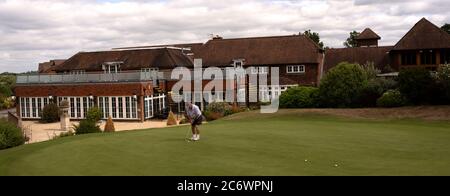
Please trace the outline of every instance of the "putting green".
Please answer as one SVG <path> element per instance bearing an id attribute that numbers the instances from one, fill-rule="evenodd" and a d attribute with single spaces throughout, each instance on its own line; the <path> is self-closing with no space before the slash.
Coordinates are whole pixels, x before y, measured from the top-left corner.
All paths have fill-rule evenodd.
<path id="1" fill-rule="evenodd" d="M 242 113 L 230 118 L 202 125 L 202 141 L 189 143 L 184 140 L 185 132 L 190 127 L 178 127 L 107 134 L 95 134 L 69 137 L 41 143 L 26 145 L 11 149 L 0 151 L 0 175 L 180 175 L 450 175 L 450 123 L 437 121 L 403 120 L 375 120 L 345 119 L 337 117 L 311 114 L 275 114 L 267 115 L 252 113 Z"/>

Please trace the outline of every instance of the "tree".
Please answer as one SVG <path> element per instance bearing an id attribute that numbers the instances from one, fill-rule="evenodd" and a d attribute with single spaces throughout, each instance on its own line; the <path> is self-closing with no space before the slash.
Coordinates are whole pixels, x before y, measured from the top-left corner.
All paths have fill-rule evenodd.
<path id="1" fill-rule="evenodd" d="M 357 43 L 356 38 L 357 37 L 361 34 L 360 33 L 355 31 L 351 31 L 353 32 L 350 32 L 350 36 L 351 37 L 347 38 L 346 42 L 344 42 L 344 46 L 348 48 L 357 47 Z"/>
<path id="2" fill-rule="evenodd" d="M 447 23 L 440 28 L 450 34 L 450 24 L 447 24 Z"/>
<path id="3" fill-rule="evenodd" d="M 361 93 L 364 89 L 367 84 L 367 77 L 364 70 L 360 65 L 356 64 L 350 64 L 346 62 L 342 62 L 335 67 L 330 70 L 321 81 L 319 88 L 319 93 L 320 105 L 326 107 L 337 107 L 341 108 L 346 107 L 355 107 L 359 105 L 359 100 Z"/>
<path id="4" fill-rule="evenodd" d="M 312 40 L 322 49 L 324 48 L 324 43 L 320 41 L 320 35 L 316 32 L 311 32 L 311 30 L 307 30 L 309 31 L 305 31 L 303 35 L 307 36 L 308 37 Z"/>
<path id="5" fill-rule="evenodd" d="M 433 100 L 432 92 L 434 84 L 433 78 L 429 71 L 424 68 L 410 68 L 406 69 L 400 71 L 398 78 L 399 89 L 402 94 L 406 96 L 406 98 L 414 104 L 426 104 Z"/>

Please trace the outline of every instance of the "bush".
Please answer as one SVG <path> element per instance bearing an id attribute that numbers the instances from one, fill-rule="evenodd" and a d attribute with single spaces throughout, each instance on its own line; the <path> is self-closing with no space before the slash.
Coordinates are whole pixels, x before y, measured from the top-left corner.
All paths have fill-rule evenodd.
<path id="1" fill-rule="evenodd" d="M 396 90 L 390 90 L 385 93 L 384 93 L 382 97 L 380 97 L 377 101 L 377 106 L 380 107 L 398 107 L 405 106 L 407 103 L 407 99 L 402 95 L 400 91 Z"/>
<path id="2" fill-rule="evenodd" d="M 77 135 L 84 134 L 94 133 L 98 133 L 102 131 L 101 130 L 100 127 L 96 125 L 96 122 L 89 120 L 83 120 L 81 121 L 80 121 L 79 125 L 74 125 L 74 130 Z"/>
<path id="3" fill-rule="evenodd" d="M 102 111 L 97 107 L 92 107 L 94 108 L 90 108 L 87 113 L 86 119 L 89 120 L 96 122 L 97 122 L 102 119 L 103 115 Z"/>
<path id="4" fill-rule="evenodd" d="M 21 145 L 25 143 L 25 139 L 21 129 L 17 128 L 13 123 L 8 122 L 5 120 L 0 119 L 0 150 L 9 148 Z"/>
<path id="5" fill-rule="evenodd" d="M 104 132 L 115 132 L 115 128 L 114 123 L 111 116 L 109 116 L 104 128 Z"/>
<path id="6" fill-rule="evenodd" d="M 376 68 L 375 64 L 372 62 L 368 62 L 360 67 L 364 68 L 363 69 L 368 80 L 369 79 L 374 79 L 378 76 L 377 75 L 381 73 L 381 71 L 380 70 Z"/>
<path id="7" fill-rule="evenodd" d="M 312 108 L 317 106 L 319 89 L 314 87 L 293 87 L 291 88 L 290 88 L 286 91 L 282 93 L 279 99 L 280 107 L 283 108 Z"/>
<path id="8" fill-rule="evenodd" d="M 423 68 L 411 68 L 409 69 L 405 69 L 399 72 L 398 83 L 400 92 L 410 101 L 414 104 L 423 104 L 430 103 L 432 96 L 429 96 L 432 94 L 432 90 L 434 86 L 434 81 L 429 71 Z"/>
<path id="9" fill-rule="evenodd" d="M 59 114 L 60 114 L 59 108 L 55 103 L 51 103 L 43 107 L 41 118 L 41 122 L 47 123 L 51 123 L 56 122 L 60 120 L 60 118 Z"/>
<path id="10" fill-rule="evenodd" d="M 231 105 L 225 102 L 213 102 L 208 105 L 205 112 L 208 113 L 218 113 L 222 115 L 223 116 L 225 116 L 233 114 L 232 107 Z"/>
<path id="11" fill-rule="evenodd" d="M 363 89 L 360 96 L 359 97 L 361 106 L 369 107 L 373 107 L 377 105 L 377 101 L 383 94 L 389 90 L 392 90 L 397 88 L 398 86 L 396 81 L 392 79 L 380 78 L 374 78 L 369 80 L 367 84 Z"/>
<path id="12" fill-rule="evenodd" d="M 171 111 L 170 110 L 167 121 L 167 126 L 172 126 L 177 125 L 177 120 L 173 112 Z"/>
<path id="13" fill-rule="evenodd" d="M 367 77 L 365 71 L 357 64 L 351 64 L 344 62 L 339 64 L 335 67 L 330 70 L 321 81 L 319 92 L 320 104 L 325 107 L 355 107 L 359 105 L 358 100 L 359 102 L 360 95 L 367 83 Z"/>
<path id="14" fill-rule="evenodd" d="M 442 105 L 443 104 L 450 104 L 450 65 L 443 65 L 438 69 L 437 76 L 437 82 L 439 87 L 438 92 L 442 92 L 441 94 L 442 100 L 440 101 Z"/>

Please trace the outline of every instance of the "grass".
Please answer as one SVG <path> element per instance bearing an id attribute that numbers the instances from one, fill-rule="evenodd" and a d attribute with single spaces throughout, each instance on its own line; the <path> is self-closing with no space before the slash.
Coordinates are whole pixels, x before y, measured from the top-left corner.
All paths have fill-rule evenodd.
<path id="1" fill-rule="evenodd" d="M 267 115 L 250 113 L 244 113 L 207 124 L 202 126 L 202 141 L 187 143 L 183 138 L 188 127 L 178 127 L 107 134 L 97 134 L 69 137 L 41 143 L 27 145 L 11 149 L 0 151 L 0 175 L 172 175 L 176 176 L 183 175 L 450 175 L 450 123 L 442 121 L 423 121 L 415 119 L 391 120 L 375 120 L 353 119 L 313 114 L 298 114 L 294 112 Z"/>

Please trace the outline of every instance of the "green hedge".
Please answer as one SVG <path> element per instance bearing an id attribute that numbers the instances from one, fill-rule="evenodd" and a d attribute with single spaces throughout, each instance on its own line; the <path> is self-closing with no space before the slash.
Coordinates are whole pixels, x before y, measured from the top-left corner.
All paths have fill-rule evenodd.
<path id="1" fill-rule="evenodd" d="M 317 107 L 318 105 L 318 99 L 319 89 L 314 87 L 294 87 L 290 88 L 286 91 L 282 93 L 279 99 L 280 101 L 280 107 L 283 108 L 310 108 Z"/>

